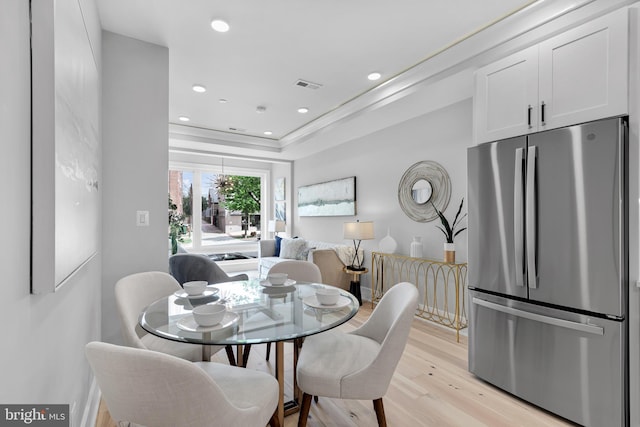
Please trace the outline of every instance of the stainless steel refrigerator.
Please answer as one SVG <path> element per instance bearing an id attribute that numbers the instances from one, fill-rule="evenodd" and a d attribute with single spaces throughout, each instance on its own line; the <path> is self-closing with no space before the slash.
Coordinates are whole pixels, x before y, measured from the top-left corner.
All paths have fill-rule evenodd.
<path id="1" fill-rule="evenodd" d="M 469 370 L 478 377 L 523 399 L 574 422 L 588 426 L 628 426 L 627 293 L 628 284 L 627 199 L 627 118 L 614 118 L 480 145 L 468 150 L 468 253 L 470 313 L 469 340 Z"/>

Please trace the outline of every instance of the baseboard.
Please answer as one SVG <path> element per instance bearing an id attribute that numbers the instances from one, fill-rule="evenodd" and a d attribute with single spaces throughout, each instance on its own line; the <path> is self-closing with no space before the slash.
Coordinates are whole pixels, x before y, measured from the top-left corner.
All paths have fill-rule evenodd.
<path id="1" fill-rule="evenodd" d="M 100 404 L 101 394 L 100 390 L 96 383 L 95 378 L 93 378 L 84 410 L 80 426 L 83 427 L 94 427 L 96 422 L 98 412 Z"/>
<path id="2" fill-rule="evenodd" d="M 371 302 L 371 288 L 369 287 L 361 287 L 361 296 L 363 301 Z"/>

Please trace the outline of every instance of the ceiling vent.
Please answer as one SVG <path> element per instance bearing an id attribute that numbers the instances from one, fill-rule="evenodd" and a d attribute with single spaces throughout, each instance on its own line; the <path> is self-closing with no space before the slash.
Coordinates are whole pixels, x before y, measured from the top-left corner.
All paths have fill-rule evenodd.
<path id="1" fill-rule="evenodd" d="M 298 79 L 295 84 L 295 85 L 303 88 L 312 89 L 319 89 L 322 85 L 320 84 L 307 81 L 300 79 Z"/>

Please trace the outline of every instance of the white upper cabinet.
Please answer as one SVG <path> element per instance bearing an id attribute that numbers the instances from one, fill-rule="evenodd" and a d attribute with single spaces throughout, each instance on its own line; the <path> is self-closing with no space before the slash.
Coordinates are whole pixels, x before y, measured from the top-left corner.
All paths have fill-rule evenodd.
<path id="1" fill-rule="evenodd" d="M 476 143 L 486 142 L 628 113 L 627 91 L 628 85 L 628 17 L 626 9 L 621 9 L 568 31 L 482 68 L 476 72 L 474 110 Z"/>
<path id="2" fill-rule="evenodd" d="M 526 134 L 532 130 L 532 124 L 537 122 L 538 86 L 538 46 L 533 46 L 487 66 L 477 71 L 474 102 L 474 112 L 477 142 L 483 142 L 501 139 L 512 136 Z"/>

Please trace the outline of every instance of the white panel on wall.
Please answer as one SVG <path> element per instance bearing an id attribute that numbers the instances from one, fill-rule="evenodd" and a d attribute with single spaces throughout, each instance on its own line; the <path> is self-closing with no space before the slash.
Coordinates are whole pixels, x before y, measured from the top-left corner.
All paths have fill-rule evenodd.
<path id="1" fill-rule="evenodd" d="M 119 343 L 121 339 L 120 327 L 113 289 L 117 280 L 129 274 L 145 271 L 168 271 L 168 258 L 169 248 L 167 206 L 168 194 L 168 104 L 169 52 L 167 48 L 109 32 L 102 32 L 103 64 L 103 114 L 102 118 L 103 132 L 103 208 L 102 212 L 103 312 L 102 328 L 104 341 Z M 138 210 L 149 211 L 149 225 L 142 227 L 136 226 L 136 214 Z"/>

